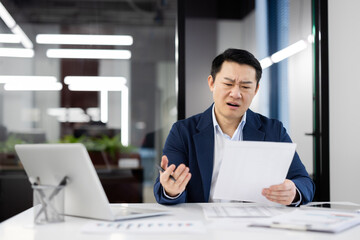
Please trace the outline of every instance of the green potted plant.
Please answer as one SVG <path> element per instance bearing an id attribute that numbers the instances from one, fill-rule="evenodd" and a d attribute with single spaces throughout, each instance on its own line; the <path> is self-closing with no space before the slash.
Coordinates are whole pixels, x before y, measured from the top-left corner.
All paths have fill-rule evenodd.
<path id="1" fill-rule="evenodd" d="M 118 165 L 118 160 L 122 157 L 134 157 L 139 158 L 139 155 L 135 153 L 136 148 L 132 146 L 123 146 L 120 139 L 120 135 L 118 135 L 111 137 L 104 135 L 100 138 L 92 138 L 84 136 L 78 137 L 68 135 L 63 137 L 60 141 L 62 143 L 81 143 L 85 146 L 89 153 L 90 157 L 92 160 L 94 165 Z"/>
<path id="2" fill-rule="evenodd" d="M 16 156 L 15 149 L 15 145 L 18 144 L 22 144 L 27 143 L 19 138 L 18 138 L 13 135 L 9 135 L 7 139 L 4 141 L 0 142 L 0 165 L 17 165 L 18 163 L 17 154 Z"/>

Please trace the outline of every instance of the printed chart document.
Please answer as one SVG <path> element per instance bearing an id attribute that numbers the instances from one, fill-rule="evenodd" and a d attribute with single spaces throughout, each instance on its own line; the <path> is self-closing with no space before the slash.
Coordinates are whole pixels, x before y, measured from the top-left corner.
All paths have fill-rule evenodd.
<path id="1" fill-rule="evenodd" d="M 259 221 L 248 226 L 255 227 L 261 227 L 283 229 L 292 230 L 307 231 L 311 231 L 331 233 L 337 233 L 345 230 L 360 224 L 360 215 L 356 213 L 345 212 L 337 211 L 311 210 L 296 209 L 295 211 L 268 219 Z"/>
<path id="2" fill-rule="evenodd" d="M 223 157 L 216 185 L 214 191 L 214 199 L 236 200 L 263 203 L 274 204 L 261 195 L 262 189 L 272 185 L 281 184 L 285 179 L 296 149 L 296 144 L 292 143 L 264 142 L 246 141 L 225 141 Z"/>
<path id="3" fill-rule="evenodd" d="M 144 234 L 155 233 L 205 233 L 206 229 L 204 225 L 201 221 L 124 221 L 122 222 L 90 222 L 84 225 L 82 229 L 82 233 L 113 233 L 117 232 L 136 233 L 140 233 Z"/>
<path id="4" fill-rule="evenodd" d="M 276 216 L 276 215 L 283 214 L 284 207 L 277 207 L 265 205 L 247 204 L 243 206 L 239 206 L 233 205 L 235 206 L 217 205 L 209 205 L 203 206 L 203 211 L 205 216 L 210 219 L 213 218 L 260 218 Z"/>

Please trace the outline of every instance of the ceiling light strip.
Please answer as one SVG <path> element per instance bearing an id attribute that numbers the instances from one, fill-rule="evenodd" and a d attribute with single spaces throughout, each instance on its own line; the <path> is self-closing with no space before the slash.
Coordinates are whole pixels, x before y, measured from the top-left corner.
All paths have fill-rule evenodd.
<path id="1" fill-rule="evenodd" d="M 90 84 L 96 84 L 115 85 L 119 84 L 123 85 L 127 82 L 126 78 L 122 77 L 115 77 L 95 76 L 66 76 L 64 79 L 65 84 L 81 84 L 85 85 Z"/>
<path id="2" fill-rule="evenodd" d="M 297 42 L 275 53 L 270 56 L 272 57 L 267 57 L 259 61 L 263 70 L 269 67 L 274 63 L 277 63 L 298 53 L 306 49 L 307 47 L 307 43 L 303 40 L 301 40 Z M 310 37 L 309 35 L 308 40 Z"/>
<path id="3" fill-rule="evenodd" d="M 62 58 L 83 59 L 130 59 L 131 57 L 131 52 L 128 50 L 114 50 L 92 49 L 48 49 L 46 53 L 47 57 L 52 58 Z"/>
<path id="4" fill-rule="evenodd" d="M 10 29 L 14 28 L 16 26 L 16 22 L 15 21 L 6 9 L 0 1 L 0 16 L 5 23 L 8 27 Z"/>
<path id="5" fill-rule="evenodd" d="M 31 83 L 24 83 L 20 84 L 16 83 L 7 83 L 4 85 L 4 89 L 7 91 L 60 91 L 62 88 L 63 87 L 61 83 L 57 82 L 53 83 L 43 83 L 39 84 Z"/>
<path id="6" fill-rule="evenodd" d="M 20 41 L 20 37 L 18 35 L 12 34 L 0 34 L 0 43 L 18 43 L 22 42 Z"/>
<path id="7" fill-rule="evenodd" d="M 126 87 L 125 85 L 115 86 L 110 86 L 92 85 L 86 85 L 88 86 L 81 84 L 69 84 L 68 87 L 70 91 L 123 91 Z"/>
<path id="8" fill-rule="evenodd" d="M 0 75 L 0 83 L 15 83 L 19 84 L 24 83 L 35 83 L 33 84 L 42 83 L 46 84 L 49 83 L 53 83 L 57 82 L 57 78 L 53 76 L 30 76 L 12 75 Z"/>
<path id="9" fill-rule="evenodd" d="M 74 34 L 38 34 L 36 37 L 36 42 L 40 44 L 59 44 L 82 45 L 118 45 L 129 46 L 133 44 L 133 37 L 129 35 L 96 35 Z"/>
<path id="10" fill-rule="evenodd" d="M 0 57 L 14 57 L 29 58 L 33 58 L 34 56 L 34 51 L 33 49 L 15 48 L 0 48 Z"/>
<path id="11" fill-rule="evenodd" d="M 106 123 L 108 122 L 108 91 L 101 91 L 100 94 L 100 116 L 101 122 Z"/>
<path id="12" fill-rule="evenodd" d="M 20 41 L 26 49 L 27 48 L 31 49 L 33 48 L 33 44 L 31 41 L 12 17 L 1 2 L 0 3 L 0 16 L 7 26 L 12 32 L 20 37 Z"/>
<path id="13" fill-rule="evenodd" d="M 271 58 L 272 62 L 276 63 L 281 61 L 305 49 L 306 49 L 307 45 L 305 41 L 303 40 L 301 40 L 271 55 Z"/>
<path id="14" fill-rule="evenodd" d="M 31 41 L 23 31 L 20 27 L 21 26 L 17 25 L 12 29 L 11 29 L 14 34 L 19 36 L 20 37 L 20 41 L 25 48 L 32 49 L 33 47 L 33 43 Z"/>
<path id="15" fill-rule="evenodd" d="M 130 138 L 129 129 L 129 92 L 128 87 L 124 86 L 126 87 L 121 91 L 121 142 L 123 146 L 128 146 L 130 141 L 129 136 Z"/>

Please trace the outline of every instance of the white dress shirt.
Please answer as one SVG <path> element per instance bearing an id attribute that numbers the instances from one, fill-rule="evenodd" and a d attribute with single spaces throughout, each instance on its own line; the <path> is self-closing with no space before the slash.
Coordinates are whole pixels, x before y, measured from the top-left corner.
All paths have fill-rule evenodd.
<path id="1" fill-rule="evenodd" d="M 216 119 L 214 108 L 215 105 L 213 105 L 212 112 L 212 117 L 214 129 L 214 154 L 213 169 L 212 180 L 210 190 L 209 202 L 230 202 L 226 200 L 213 199 L 214 189 L 218 176 L 223 156 L 223 152 L 225 139 L 233 141 L 242 141 L 243 139 L 243 129 L 245 125 L 246 121 L 246 111 L 245 113 L 242 118 L 242 119 L 234 133 L 232 137 L 224 133 L 223 132 L 220 127 Z"/>

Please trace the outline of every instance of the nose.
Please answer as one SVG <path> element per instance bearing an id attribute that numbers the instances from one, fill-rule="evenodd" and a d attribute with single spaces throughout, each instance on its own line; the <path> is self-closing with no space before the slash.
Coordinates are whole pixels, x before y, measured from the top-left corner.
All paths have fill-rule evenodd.
<path id="1" fill-rule="evenodd" d="M 241 95 L 241 93 L 240 88 L 238 86 L 234 86 L 231 90 L 230 95 L 231 97 L 235 98 L 235 99 L 243 97 Z"/>

